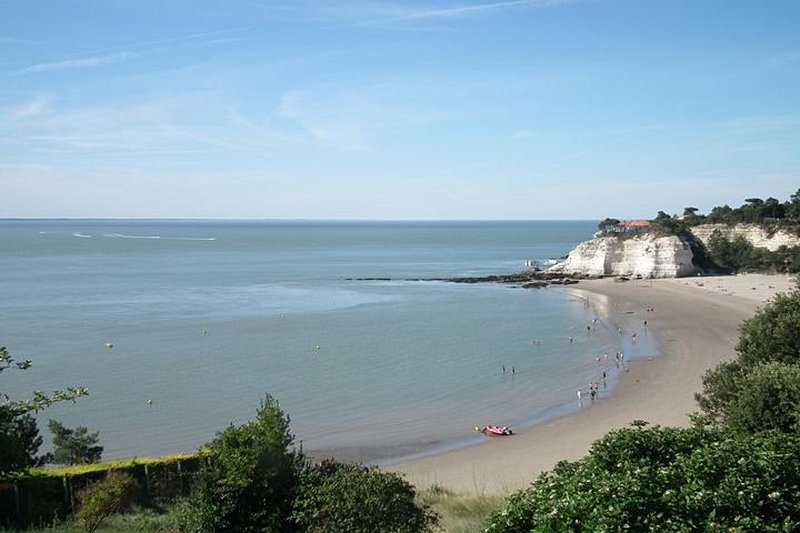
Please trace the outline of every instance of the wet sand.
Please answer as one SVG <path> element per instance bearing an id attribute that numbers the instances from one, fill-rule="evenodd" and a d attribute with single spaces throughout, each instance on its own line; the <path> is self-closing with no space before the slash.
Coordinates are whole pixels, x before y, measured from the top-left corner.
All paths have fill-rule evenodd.
<path id="1" fill-rule="evenodd" d="M 788 292 L 795 285 L 788 276 L 748 275 L 619 282 L 609 279 L 586 281 L 570 289 L 583 298 L 588 298 L 600 318 L 612 322 L 624 312 L 627 320 L 647 321 L 647 335 L 657 335 L 661 353 L 655 357 L 631 361 L 613 394 L 603 395 L 593 404 L 585 395 L 582 409 L 576 414 L 552 420 L 510 437 L 488 438 L 480 445 L 388 466 L 384 469 L 402 473 L 419 488 L 437 485 L 461 492 L 476 493 L 505 493 L 525 487 L 541 472 L 551 469 L 558 461 L 579 459 L 587 453 L 592 443 L 611 429 L 624 427 L 637 418 L 653 424 L 683 426 L 688 424 L 688 413 L 697 410 L 693 394 L 701 389 L 701 377 L 704 371 L 733 356 L 740 324 L 778 292 Z"/>

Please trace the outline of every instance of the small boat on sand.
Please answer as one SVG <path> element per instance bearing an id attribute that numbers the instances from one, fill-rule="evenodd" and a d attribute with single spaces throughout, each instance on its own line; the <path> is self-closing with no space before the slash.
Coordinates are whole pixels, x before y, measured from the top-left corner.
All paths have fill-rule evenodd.
<path id="1" fill-rule="evenodd" d="M 504 436 L 513 435 L 514 433 L 511 429 L 505 426 L 488 425 L 481 427 L 475 427 L 475 430 L 484 434 L 494 436 Z"/>

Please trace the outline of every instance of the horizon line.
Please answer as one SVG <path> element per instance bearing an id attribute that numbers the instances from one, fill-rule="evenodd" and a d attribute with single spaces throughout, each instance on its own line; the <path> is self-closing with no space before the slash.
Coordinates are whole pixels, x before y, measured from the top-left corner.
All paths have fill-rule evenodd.
<path id="1" fill-rule="evenodd" d="M 230 222 L 366 222 L 489 222 L 591 222 L 601 219 L 593 218 L 557 218 L 515 219 L 407 219 L 331 218 L 234 218 L 212 217 L 0 217 L 0 222 L 23 221 L 207 221 Z"/>

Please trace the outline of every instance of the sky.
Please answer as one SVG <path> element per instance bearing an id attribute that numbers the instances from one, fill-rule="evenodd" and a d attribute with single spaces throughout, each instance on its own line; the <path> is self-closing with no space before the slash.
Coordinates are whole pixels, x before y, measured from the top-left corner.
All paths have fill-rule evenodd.
<path id="1" fill-rule="evenodd" d="M 0 218 L 155 218 L 469 220 L 652 218 L 658 210 L 680 214 L 687 205 L 708 212 L 714 205 L 740 205 L 749 197 L 788 199 L 800 186 L 800 4 L 795 0 L 450 0 L 406 1 L 358 0 L 0 0 Z"/>

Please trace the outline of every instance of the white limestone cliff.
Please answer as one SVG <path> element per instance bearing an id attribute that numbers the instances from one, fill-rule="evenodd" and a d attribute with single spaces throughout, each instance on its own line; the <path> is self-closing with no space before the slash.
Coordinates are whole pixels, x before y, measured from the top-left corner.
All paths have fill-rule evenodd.
<path id="1" fill-rule="evenodd" d="M 738 224 L 733 226 L 729 226 L 724 224 L 704 224 L 691 228 L 691 232 L 695 236 L 707 247 L 710 237 L 716 229 L 725 237 L 729 240 L 733 240 L 736 236 L 743 236 L 755 247 L 765 248 L 771 251 L 775 251 L 781 246 L 793 247 L 800 245 L 800 238 L 795 234 L 785 230 L 776 230 L 772 232 L 757 224 Z"/>
<path id="2" fill-rule="evenodd" d="M 689 242 L 675 236 L 656 237 L 652 233 L 632 236 L 599 235 L 578 245 L 568 256 L 566 260 L 551 267 L 549 272 L 575 276 L 624 276 L 648 278 L 667 278 L 688 276 L 696 273 L 696 268 L 692 263 L 693 254 Z"/>

